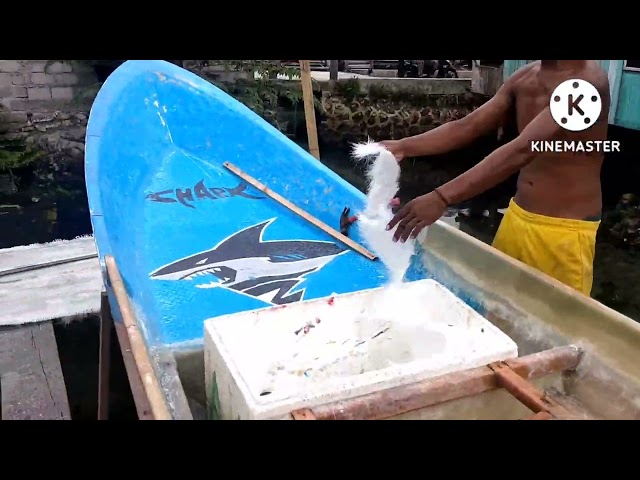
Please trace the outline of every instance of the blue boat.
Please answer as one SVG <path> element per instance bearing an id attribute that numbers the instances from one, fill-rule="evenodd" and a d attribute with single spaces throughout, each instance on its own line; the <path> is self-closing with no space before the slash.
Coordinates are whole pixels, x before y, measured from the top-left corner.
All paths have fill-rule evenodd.
<path id="1" fill-rule="evenodd" d="M 183 69 L 163 61 L 127 61 L 110 76 L 101 89 L 91 110 L 86 139 L 86 182 L 95 242 L 104 269 L 104 256 L 114 256 L 148 348 L 166 347 L 172 350 L 203 345 L 203 321 L 220 315 L 307 300 L 381 286 L 389 280 L 382 262 L 369 259 L 278 202 L 225 166 L 227 161 L 317 219 L 336 229 L 345 205 L 356 213 L 364 204 L 365 196 L 248 108 L 208 82 Z M 424 276 L 418 260 L 406 275 L 410 281 Z M 107 284 L 112 310 L 117 310 L 112 290 Z M 351 239 L 362 245 L 357 229 L 352 229 Z"/>
<path id="2" fill-rule="evenodd" d="M 388 279 L 384 264 L 368 258 L 282 204 L 224 165 L 230 163 L 327 225 L 335 226 L 345 205 L 358 212 L 366 197 L 243 105 L 204 80 L 172 64 L 161 61 L 127 61 L 112 74 L 102 88 L 92 108 L 86 138 L 86 180 L 95 240 L 115 321 L 124 321 L 139 376 L 132 391 L 143 389 L 147 399 L 135 402 L 141 415 L 149 416 L 143 402 L 150 404 L 151 418 L 207 419 L 203 363 L 203 322 L 219 315 L 296 302 L 382 286 Z M 570 344 L 587 345 L 589 363 L 569 382 L 563 382 L 564 394 L 584 405 L 596 418 L 639 418 L 640 369 L 637 357 L 640 334 L 639 324 L 438 220 L 430 229 L 406 279 L 434 278 L 517 341 L 520 354 L 536 352 L 524 361 L 530 377 L 574 371 L 583 355 Z M 437 418 L 522 418 L 525 412 L 514 408 L 515 399 L 480 400 L 457 386 L 449 401 L 435 406 Z M 409 402 L 397 401 L 392 405 L 415 405 L 415 393 Z M 110 257 L 115 258 L 120 276 L 114 275 Z M 363 244 L 356 228 L 352 230 L 353 241 Z"/>

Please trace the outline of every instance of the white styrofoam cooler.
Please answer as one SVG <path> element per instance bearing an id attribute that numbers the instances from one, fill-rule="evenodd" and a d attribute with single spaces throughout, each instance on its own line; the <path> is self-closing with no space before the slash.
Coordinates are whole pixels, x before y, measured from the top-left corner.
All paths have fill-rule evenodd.
<path id="1" fill-rule="evenodd" d="M 217 419 L 288 419 L 291 411 L 350 398 L 452 372 L 480 366 L 518 356 L 516 343 L 436 281 L 428 279 L 403 284 L 216 317 L 205 322 L 205 367 L 207 400 Z"/>

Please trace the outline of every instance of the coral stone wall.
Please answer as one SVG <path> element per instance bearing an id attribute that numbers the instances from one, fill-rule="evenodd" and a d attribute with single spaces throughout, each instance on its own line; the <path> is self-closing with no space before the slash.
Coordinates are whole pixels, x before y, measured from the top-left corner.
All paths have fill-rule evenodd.
<path id="1" fill-rule="evenodd" d="M 22 140 L 28 145 L 36 146 L 45 153 L 62 153 L 81 161 L 83 157 L 86 124 L 91 104 L 97 90 L 97 80 L 93 69 L 75 61 L 27 60 L 0 60 L 0 140 Z"/>

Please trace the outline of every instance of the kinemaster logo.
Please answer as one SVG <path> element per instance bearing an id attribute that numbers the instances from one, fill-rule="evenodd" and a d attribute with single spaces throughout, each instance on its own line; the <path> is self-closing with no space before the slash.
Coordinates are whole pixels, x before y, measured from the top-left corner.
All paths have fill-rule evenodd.
<path id="1" fill-rule="evenodd" d="M 602 100 L 598 91 L 590 82 L 580 79 L 569 79 L 558 85 L 553 92 L 550 99 L 550 112 L 555 122 L 564 129 L 574 132 L 578 132 L 586 130 L 594 125 L 602 112 Z M 531 151 L 535 153 L 563 153 L 598 152 L 607 153 L 620 151 L 620 142 L 607 140 L 591 141 L 531 141 Z"/>

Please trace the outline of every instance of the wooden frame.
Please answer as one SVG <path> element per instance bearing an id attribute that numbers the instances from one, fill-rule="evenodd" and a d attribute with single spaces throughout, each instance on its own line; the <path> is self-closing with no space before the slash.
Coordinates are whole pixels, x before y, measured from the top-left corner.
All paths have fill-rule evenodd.
<path id="1" fill-rule="evenodd" d="M 69 400 L 52 321 L 46 320 L 41 322 L 32 322 L 20 325 L 8 325 L 0 328 L 0 395 L 0 420 L 72 420 Z"/>
<path id="2" fill-rule="evenodd" d="M 390 388 L 347 400 L 325 404 L 313 409 L 302 409 L 290 412 L 293 420 L 375 420 L 388 418 L 453 400 L 477 395 L 496 389 L 503 388 L 531 410 L 533 414 L 524 420 L 571 419 L 575 414 L 534 387 L 528 380 L 552 374 L 573 371 L 578 367 L 583 353 L 579 347 L 569 345 L 502 362 L 497 362 L 486 366 L 440 376 L 410 385 Z M 149 355 L 126 297 L 122 280 L 113 257 L 107 256 L 105 260 L 109 277 L 123 319 L 123 323 L 114 323 L 106 292 L 101 293 L 101 316 L 98 419 L 103 420 L 108 417 L 109 351 L 111 326 L 115 326 L 139 419 L 143 420 L 172 419 L 150 361 Z"/>
<path id="3" fill-rule="evenodd" d="M 370 252 L 366 248 L 332 228 L 295 205 L 243 171 L 236 166 L 229 162 L 222 164 L 229 170 L 242 179 L 270 197 L 286 208 L 295 213 L 322 230 L 329 235 L 345 244 L 357 252 L 371 260 L 376 260 L 377 256 Z"/>
<path id="4" fill-rule="evenodd" d="M 320 157 L 317 130 L 313 97 L 313 92 L 310 62 L 310 60 L 299 60 L 300 68 L 300 77 L 305 115 L 309 146 L 309 152 L 319 161 Z"/>
<path id="5" fill-rule="evenodd" d="M 483 367 L 447 374 L 410 385 L 390 388 L 347 400 L 325 404 L 313 409 L 302 409 L 290 412 L 293 420 L 376 420 L 385 419 L 457 399 L 473 396 L 499 388 L 503 388 L 531 410 L 535 414 L 525 419 L 568 419 L 574 417 L 573 413 L 531 385 L 527 380 L 552 374 L 575 370 L 580 362 L 583 350 L 575 346 L 564 346 L 503 362 L 497 362 Z"/>
<path id="6" fill-rule="evenodd" d="M 155 373 L 149 353 L 138 325 L 115 260 L 112 256 L 108 255 L 105 260 L 108 277 L 122 317 L 122 323 L 114 323 L 105 292 L 103 296 L 101 318 L 101 335 L 99 389 L 99 419 L 105 419 L 108 411 L 108 393 L 109 363 L 108 332 L 113 324 L 117 333 L 130 385 L 138 413 L 139 419 L 164 420 L 171 420 L 172 416 Z"/>
<path id="7" fill-rule="evenodd" d="M 571 419 L 577 415 L 533 386 L 528 380 L 549 375 L 576 370 L 582 357 L 582 350 L 576 346 L 569 345 L 506 361 L 440 376 L 410 385 L 386 389 L 343 401 L 329 403 L 310 409 L 303 409 L 291 412 L 291 417 L 296 420 L 373 420 L 389 418 L 461 398 L 470 397 L 501 388 L 505 390 L 533 412 L 526 420 Z M 146 345 L 139 330 L 114 258 L 108 255 L 105 260 L 109 280 L 123 321 L 114 324 L 106 292 L 102 291 L 101 304 L 101 316 L 98 419 L 106 419 L 108 415 L 108 396 L 111 326 L 115 327 L 139 418 L 143 420 L 173 419 L 154 371 Z"/>
<path id="8" fill-rule="evenodd" d="M 110 345 L 111 334 L 115 329 L 127 376 L 139 420 L 154 420 L 151 409 L 135 360 L 131 352 L 131 346 L 124 325 L 113 321 L 112 315 L 106 292 L 104 290 L 101 295 L 100 328 L 99 378 L 98 389 L 98 420 L 107 420 L 109 411 L 110 369 L 111 362 Z"/>

